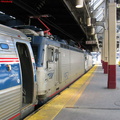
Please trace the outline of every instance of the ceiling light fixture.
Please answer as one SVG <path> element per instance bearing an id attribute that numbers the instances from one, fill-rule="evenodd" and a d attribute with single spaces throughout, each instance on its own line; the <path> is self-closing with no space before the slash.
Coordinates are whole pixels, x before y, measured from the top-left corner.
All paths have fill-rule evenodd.
<path id="1" fill-rule="evenodd" d="M 90 17 L 88 18 L 87 19 L 87 26 L 91 26 L 91 17 Z"/>
<path id="2" fill-rule="evenodd" d="M 93 26 L 91 29 L 91 35 L 94 35 L 95 33 L 95 28 Z"/>
<path id="3" fill-rule="evenodd" d="M 74 7 L 78 8 L 82 8 L 83 6 L 83 0 L 76 0 L 76 6 Z"/>

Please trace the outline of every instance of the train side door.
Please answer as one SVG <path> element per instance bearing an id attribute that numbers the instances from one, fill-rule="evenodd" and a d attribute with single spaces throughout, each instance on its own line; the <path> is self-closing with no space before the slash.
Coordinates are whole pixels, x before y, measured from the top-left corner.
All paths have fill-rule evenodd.
<path id="1" fill-rule="evenodd" d="M 31 57 L 29 50 L 29 46 L 28 48 L 27 44 L 23 43 L 17 42 L 16 45 L 18 53 L 20 60 L 21 67 L 22 79 L 22 90 L 23 94 L 22 98 L 23 96 L 22 103 L 22 107 L 23 107 L 32 103 L 33 101 L 33 95 L 34 91 L 33 93 L 34 89 L 33 91 L 34 85 L 34 77 L 32 64 Z"/>
<path id="2" fill-rule="evenodd" d="M 86 53 L 85 52 L 84 58 L 85 56 L 85 71 L 87 71 L 88 63 L 88 57 Z"/>
<path id="3" fill-rule="evenodd" d="M 57 85 L 58 83 L 58 71 L 59 67 L 58 69 L 59 62 L 58 64 L 59 58 L 59 49 L 56 47 L 52 46 L 48 46 L 47 50 L 48 52 L 48 61 L 47 66 L 48 64 L 47 68 L 48 66 L 48 73 L 49 79 L 54 80 L 54 85 Z"/>
<path id="4" fill-rule="evenodd" d="M 55 59 L 54 58 L 55 62 L 55 75 L 56 73 L 55 82 L 56 87 L 59 83 L 59 49 L 56 47 L 54 51 Z"/>

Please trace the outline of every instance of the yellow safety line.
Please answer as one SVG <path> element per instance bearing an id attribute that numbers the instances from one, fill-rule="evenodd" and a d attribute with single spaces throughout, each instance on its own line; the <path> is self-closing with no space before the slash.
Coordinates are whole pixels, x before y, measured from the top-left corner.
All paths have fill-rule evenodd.
<path id="1" fill-rule="evenodd" d="M 93 77 L 93 73 L 91 76 L 88 76 L 84 75 L 82 79 L 81 77 L 83 83 L 81 84 L 80 85 L 81 81 L 80 80 L 76 82 L 76 83 L 71 86 L 71 87 L 75 87 L 77 90 L 75 94 L 73 95 L 69 101 L 65 106 L 66 107 L 74 107 L 74 105 L 78 100 L 82 94 L 89 83 L 92 77 Z M 87 78 L 87 82 L 86 80 Z M 89 77 L 90 77 L 90 78 L 89 79 Z M 79 85 L 81 86 L 78 86 Z"/>
<path id="2" fill-rule="evenodd" d="M 68 88 L 63 91 L 60 95 L 58 95 L 51 100 L 47 103 L 41 107 L 40 107 L 38 112 L 34 113 L 34 115 L 31 115 L 24 119 L 25 120 L 53 120 L 60 111 L 65 107 L 73 107 L 74 105 L 80 97 L 88 84 L 89 84 L 90 80 L 91 77 L 97 66 L 95 66 L 84 75 Z"/>

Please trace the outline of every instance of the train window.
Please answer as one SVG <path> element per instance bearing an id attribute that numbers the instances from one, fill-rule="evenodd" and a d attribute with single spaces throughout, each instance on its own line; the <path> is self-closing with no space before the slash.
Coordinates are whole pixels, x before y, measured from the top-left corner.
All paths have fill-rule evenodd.
<path id="1" fill-rule="evenodd" d="M 8 44 L 1 43 L 0 46 L 2 49 L 9 49 L 9 48 Z"/>
<path id="2" fill-rule="evenodd" d="M 55 51 L 55 61 L 58 61 L 59 57 L 59 52 L 57 48 Z"/>
<path id="3" fill-rule="evenodd" d="M 38 46 L 32 46 L 33 51 L 35 60 L 37 64 L 38 56 Z"/>
<path id="4" fill-rule="evenodd" d="M 54 60 L 54 48 L 50 48 L 49 46 L 48 51 L 48 62 L 53 62 Z"/>

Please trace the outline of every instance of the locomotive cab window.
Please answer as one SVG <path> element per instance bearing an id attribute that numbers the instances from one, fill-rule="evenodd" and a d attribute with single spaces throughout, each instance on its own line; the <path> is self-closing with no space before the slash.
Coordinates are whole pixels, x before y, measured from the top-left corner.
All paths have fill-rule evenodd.
<path id="1" fill-rule="evenodd" d="M 48 51 L 48 62 L 53 62 L 54 60 L 54 48 L 50 47 L 49 47 L 47 51 Z"/>
<path id="2" fill-rule="evenodd" d="M 88 58 L 87 54 L 86 56 L 85 54 L 85 60 L 89 59 Z"/>
<path id="3" fill-rule="evenodd" d="M 37 64 L 38 58 L 38 46 L 32 46 L 33 51 L 34 55 L 35 61 Z"/>
<path id="4" fill-rule="evenodd" d="M 57 48 L 55 51 L 55 61 L 58 61 L 59 57 L 59 52 Z"/>

